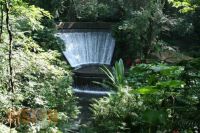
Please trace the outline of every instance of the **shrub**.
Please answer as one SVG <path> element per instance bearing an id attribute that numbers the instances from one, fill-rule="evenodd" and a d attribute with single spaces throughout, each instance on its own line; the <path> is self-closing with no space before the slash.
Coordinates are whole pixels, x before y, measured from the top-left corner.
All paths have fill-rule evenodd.
<path id="1" fill-rule="evenodd" d="M 9 125 L 9 119 L 16 119 L 11 117 L 7 120 L 6 113 L 10 114 L 12 112 L 18 111 L 25 108 L 26 109 L 36 110 L 38 109 L 55 110 L 58 114 L 58 123 L 41 123 L 44 121 L 39 121 L 22 125 L 14 129 L 19 131 L 26 132 L 34 132 L 42 130 L 48 131 L 53 128 L 58 131 L 63 131 L 69 130 L 72 123 L 74 119 L 76 119 L 79 112 L 76 103 L 76 98 L 73 94 L 71 86 L 72 84 L 72 78 L 71 74 L 70 69 L 66 63 L 61 60 L 61 55 L 58 51 L 53 48 L 50 50 L 46 50 L 50 47 L 48 45 L 45 49 L 45 45 L 39 45 L 33 39 L 32 33 L 43 29 L 44 27 L 41 23 L 43 17 L 51 18 L 50 14 L 42 9 L 38 8 L 34 6 L 30 6 L 23 2 L 12 2 L 12 7 L 9 14 L 12 19 L 12 30 L 13 38 L 12 47 L 13 45 L 12 54 L 12 62 L 14 85 L 14 93 L 8 92 L 8 81 L 10 77 L 8 69 L 8 47 L 7 45 L 9 41 L 8 39 L 8 35 L 5 30 L 3 30 L 1 46 L 0 47 L 0 93 L 0 106 L 1 118 L 3 123 Z M 53 32 L 48 34 L 53 40 L 51 45 L 55 45 L 60 44 L 53 37 Z M 48 43 L 48 40 L 44 39 L 43 43 Z M 30 118 L 33 115 L 29 114 Z M 1 126 L 2 129 L 5 126 Z M 16 123 L 14 126 L 17 127 Z"/>
<path id="2" fill-rule="evenodd" d="M 189 82 L 190 90 L 189 92 L 187 85 L 189 84 L 183 78 L 189 79 L 182 75 L 187 71 L 187 66 L 172 66 L 164 64 L 142 64 L 134 66 L 130 69 L 128 74 L 125 78 L 126 84 L 123 85 L 121 89 L 114 93 L 112 93 L 107 97 L 102 98 L 99 100 L 95 100 L 94 104 L 92 104 L 93 117 L 93 121 L 92 126 L 94 131 L 99 132 L 142 132 L 171 132 L 176 130 L 181 131 L 189 131 L 194 127 L 199 125 L 197 120 L 199 117 L 198 113 L 199 113 L 197 105 L 199 104 L 199 93 L 193 92 L 195 85 L 193 85 L 194 80 L 193 78 L 190 84 Z M 190 72 L 185 75 L 189 74 L 190 76 Z"/>

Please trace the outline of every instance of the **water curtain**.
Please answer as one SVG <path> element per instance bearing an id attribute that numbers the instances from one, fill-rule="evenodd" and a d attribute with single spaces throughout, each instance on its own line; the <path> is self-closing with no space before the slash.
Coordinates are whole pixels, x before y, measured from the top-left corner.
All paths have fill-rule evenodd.
<path id="1" fill-rule="evenodd" d="M 84 65 L 93 64 L 105 64 L 110 65 L 112 57 L 114 50 L 115 45 L 115 41 L 110 32 L 108 31 L 97 31 L 99 30 L 91 31 L 79 31 L 75 30 L 77 31 L 64 31 L 57 34 L 64 42 L 65 44 L 65 49 L 63 52 L 68 61 L 72 67 L 76 67 Z"/>

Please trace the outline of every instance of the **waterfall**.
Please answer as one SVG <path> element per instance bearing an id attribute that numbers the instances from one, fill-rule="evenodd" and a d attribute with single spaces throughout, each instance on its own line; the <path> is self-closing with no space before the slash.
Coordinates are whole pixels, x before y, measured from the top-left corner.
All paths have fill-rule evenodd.
<path id="1" fill-rule="evenodd" d="M 95 81 L 103 80 L 102 73 L 99 72 L 99 65 L 110 65 L 115 45 L 115 41 L 111 34 L 111 32 L 107 30 L 97 29 L 99 30 L 92 29 L 88 30 L 84 29 L 72 29 L 74 30 L 68 29 L 70 30 L 64 30 L 57 34 L 57 36 L 61 38 L 64 42 L 65 46 L 63 53 L 68 61 L 72 67 L 79 68 L 72 71 L 75 73 L 74 76 L 74 84 L 73 89 L 75 93 L 75 95 L 79 97 L 79 104 L 82 108 L 81 109 L 80 119 L 82 123 L 86 122 L 90 119 L 91 115 L 91 111 L 90 111 L 89 107 L 92 102 L 91 101 L 92 98 L 99 98 L 113 93 L 114 92 L 110 92 L 110 89 L 101 87 L 97 87 L 97 85 L 91 85 L 93 79 Z M 87 83 L 84 87 L 82 83 Z M 88 65 L 84 67 L 80 67 L 83 65 Z M 96 65 L 89 65 L 91 64 L 98 64 Z"/>
<path id="2" fill-rule="evenodd" d="M 115 41 L 110 32 L 108 31 L 104 31 L 100 30 L 99 32 L 98 30 L 92 31 L 88 31 L 77 30 L 73 31 L 64 31 L 57 34 L 57 36 L 61 38 L 64 41 L 65 45 L 65 49 L 63 52 L 63 53 L 72 67 L 77 67 L 82 65 L 93 64 L 105 64 L 110 65 L 112 57 L 114 50 L 115 45 Z"/>

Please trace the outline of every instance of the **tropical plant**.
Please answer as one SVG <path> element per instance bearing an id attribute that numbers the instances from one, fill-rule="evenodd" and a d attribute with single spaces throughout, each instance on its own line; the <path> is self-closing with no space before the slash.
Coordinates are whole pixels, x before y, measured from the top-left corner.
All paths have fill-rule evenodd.
<path id="1" fill-rule="evenodd" d="M 6 18 L 3 17 L 1 31 L 0 62 L 2 62 L 0 65 L 0 103 L 1 107 L 0 108 L 2 124 L 6 124 L 10 127 L 9 120 L 5 114 L 16 110 L 20 111 L 26 108 L 36 110 L 39 108 L 52 110 L 56 110 L 58 113 L 57 120 L 58 123 L 41 124 L 35 123 L 22 124 L 18 127 L 13 129 L 20 131 L 27 132 L 34 132 L 42 130 L 48 131 L 53 128 L 58 131 L 63 131 L 69 130 L 72 122 L 77 116 L 79 112 L 76 103 L 76 97 L 74 97 L 71 86 L 72 82 L 72 78 L 70 70 L 66 63 L 61 60 L 61 54 L 57 51 L 58 47 L 49 49 L 49 46 L 44 44 L 51 40 L 44 39 L 40 45 L 35 41 L 36 33 L 45 28 L 42 24 L 43 18 L 50 19 L 51 15 L 46 11 L 42 9 L 26 3 L 20 0 L 15 0 L 10 3 L 7 1 L 2 1 L 3 7 L 0 11 Z M 55 37 L 52 38 L 53 34 L 52 32 L 48 34 L 52 39 L 51 46 L 59 44 Z M 10 82 L 11 78 L 13 82 L 12 87 Z"/>
<path id="2" fill-rule="evenodd" d="M 114 88 L 118 90 L 118 89 L 123 88 L 124 85 L 125 87 L 125 74 L 124 65 L 122 59 L 120 59 L 118 63 L 117 61 L 113 67 L 112 66 L 112 70 L 111 72 L 108 68 L 104 67 L 103 66 L 102 71 L 106 74 L 109 79 L 109 81 L 106 81 L 103 85 L 109 88 L 109 86 L 112 88 Z"/>
<path id="3" fill-rule="evenodd" d="M 93 127 L 93 130 L 99 132 L 137 132 L 171 132 L 176 130 L 183 131 L 189 131 L 194 127 L 199 125 L 194 116 L 199 117 L 198 112 L 198 108 L 196 105 L 199 103 L 198 96 L 199 93 L 193 93 L 192 90 L 189 91 L 186 86 L 188 85 L 195 87 L 192 83 L 187 83 L 183 78 L 189 79 L 182 75 L 186 72 L 186 68 L 181 66 L 171 66 L 164 64 L 142 64 L 133 67 L 130 69 L 128 75 L 126 75 L 124 79 L 127 83 L 121 86 L 119 84 L 118 87 L 122 87 L 115 93 L 113 93 L 108 96 L 95 101 L 92 106 L 93 116 L 93 121 L 91 127 Z M 193 78 L 191 82 L 195 81 Z"/>
<path id="4" fill-rule="evenodd" d="M 129 49 L 130 53 L 126 53 L 126 57 L 127 55 L 133 59 L 138 56 L 141 58 L 148 58 L 148 57 L 155 49 L 155 47 L 159 38 L 160 33 L 169 30 L 170 21 L 169 20 L 167 16 L 162 12 L 165 3 L 160 2 L 152 2 L 152 1 L 143 8 L 139 10 L 136 10 L 132 9 L 127 17 L 117 27 L 117 28 L 114 32 L 115 36 L 119 38 L 119 39 L 122 38 L 120 35 L 122 35 L 123 39 L 123 43 L 118 45 L 126 45 L 125 49 Z M 124 40 L 126 43 L 124 44 Z"/>

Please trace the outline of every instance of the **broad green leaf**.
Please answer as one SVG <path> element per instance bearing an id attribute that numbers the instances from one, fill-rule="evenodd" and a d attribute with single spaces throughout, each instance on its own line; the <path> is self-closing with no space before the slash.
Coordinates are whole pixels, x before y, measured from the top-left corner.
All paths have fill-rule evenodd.
<path id="1" fill-rule="evenodd" d="M 159 90 L 154 87 L 156 86 L 146 86 L 138 89 L 134 90 L 133 89 L 133 93 L 146 94 L 155 94 L 159 92 Z"/>
<path id="2" fill-rule="evenodd" d="M 177 80 L 171 80 L 169 81 L 161 81 L 156 84 L 158 86 L 160 86 L 164 88 L 164 87 L 175 88 L 180 88 L 184 87 L 185 83 L 183 81 Z"/>

